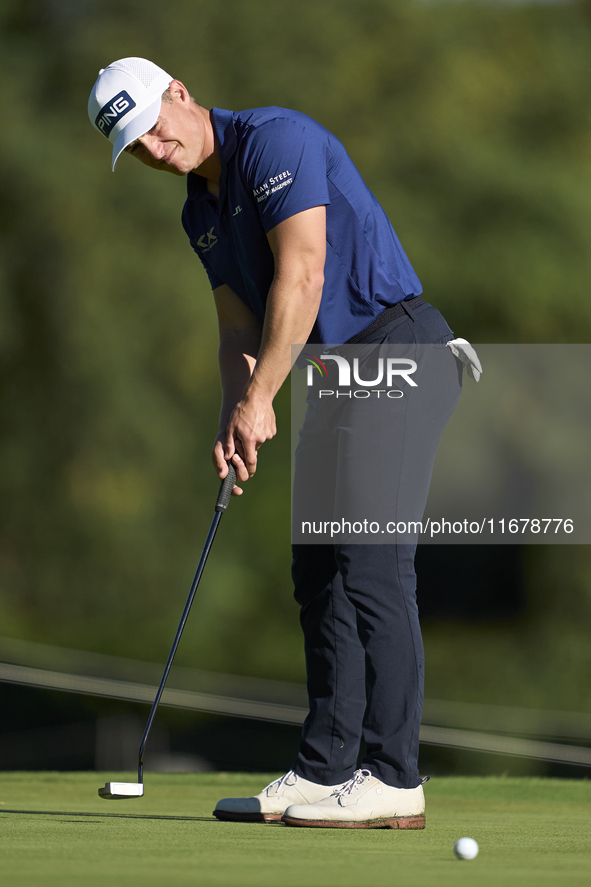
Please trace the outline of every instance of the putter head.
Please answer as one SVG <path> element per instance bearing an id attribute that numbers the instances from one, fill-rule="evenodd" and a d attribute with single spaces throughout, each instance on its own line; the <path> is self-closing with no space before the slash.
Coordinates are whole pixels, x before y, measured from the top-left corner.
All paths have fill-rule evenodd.
<path id="1" fill-rule="evenodd" d="M 144 793 L 144 787 L 143 783 L 107 782 L 104 787 L 98 789 L 98 793 L 101 798 L 114 800 L 119 799 L 128 799 L 141 797 Z"/>

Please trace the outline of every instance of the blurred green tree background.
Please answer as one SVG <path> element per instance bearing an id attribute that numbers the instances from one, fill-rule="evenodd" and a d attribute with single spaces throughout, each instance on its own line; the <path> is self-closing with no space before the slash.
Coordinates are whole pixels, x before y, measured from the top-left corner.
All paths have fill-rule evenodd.
<path id="1" fill-rule="evenodd" d="M 179 224 L 186 183 L 148 170 L 124 155 L 112 176 L 109 147 L 87 122 L 86 99 L 99 69 L 119 57 L 148 56 L 185 83 L 202 105 L 238 109 L 274 104 L 309 113 L 340 137 L 388 213 L 423 283 L 426 297 L 444 312 L 456 333 L 476 342 L 588 342 L 591 329 L 591 125 L 591 8 L 588 3 L 423 2 L 407 0 L 250 0 L 169 0 L 5 0 L 0 10 L 0 90 L 2 101 L 0 244 L 0 634 L 151 660 L 164 660 L 209 524 L 218 486 L 209 462 L 219 403 L 215 314 L 207 280 Z M 591 704 L 591 561 L 587 548 L 536 547 L 523 553 L 526 609 L 516 618 L 475 624 L 441 618 L 425 625 L 429 696 L 579 710 Z M 286 385 L 276 401 L 281 434 L 264 448 L 257 477 L 225 518 L 177 661 L 197 667 L 298 680 L 304 676 L 298 621 L 289 575 L 289 391 Z"/>

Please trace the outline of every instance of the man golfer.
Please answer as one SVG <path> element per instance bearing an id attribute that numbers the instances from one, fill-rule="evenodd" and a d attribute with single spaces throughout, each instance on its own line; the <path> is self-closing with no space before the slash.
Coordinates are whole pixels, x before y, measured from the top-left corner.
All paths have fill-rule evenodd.
<path id="1" fill-rule="evenodd" d="M 112 167 L 124 150 L 151 168 L 187 177 L 188 194 L 182 215 L 183 226 L 210 279 L 219 321 L 219 362 L 223 393 L 219 431 L 213 449 L 213 462 L 221 479 L 232 459 L 240 484 L 255 475 L 259 447 L 277 433 L 272 401 L 291 369 L 293 343 L 435 343 L 446 360 L 446 395 L 438 400 L 432 421 L 437 441 L 459 397 L 462 379 L 451 351 L 443 346 L 454 336 L 439 312 L 421 298 L 422 288 L 387 217 L 338 140 L 318 123 L 300 113 L 274 107 L 235 112 L 201 107 L 182 83 L 146 59 L 126 58 L 101 70 L 89 100 L 89 120 L 113 144 Z M 423 688 L 423 655 L 415 593 L 414 544 L 328 544 L 294 544 L 293 575 L 305 639 L 310 709 L 293 769 L 251 798 L 226 798 L 213 811 L 220 820 L 281 821 L 298 826 L 424 828 L 424 795 L 417 762 Z M 390 483 L 404 484 L 407 472 L 396 454 L 410 428 L 402 413 L 388 440 L 372 440 L 373 459 L 395 466 Z M 436 442 L 424 457 L 424 477 L 419 498 L 426 497 Z M 360 769 L 355 769 L 362 735 L 366 750 Z"/>

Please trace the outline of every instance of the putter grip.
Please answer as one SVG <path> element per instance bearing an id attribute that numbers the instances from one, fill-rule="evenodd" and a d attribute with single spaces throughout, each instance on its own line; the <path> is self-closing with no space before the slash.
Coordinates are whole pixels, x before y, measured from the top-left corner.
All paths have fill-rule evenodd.
<path id="1" fill-rule="evenodd" d="M 232 463 L 228 461 L 228 473 L 222 482 L 218 496 L 217 503 L 215 509 L 216 512 L 225 512 L 229 503 L 234 485 L 236 480 L 236 471 Z"/>

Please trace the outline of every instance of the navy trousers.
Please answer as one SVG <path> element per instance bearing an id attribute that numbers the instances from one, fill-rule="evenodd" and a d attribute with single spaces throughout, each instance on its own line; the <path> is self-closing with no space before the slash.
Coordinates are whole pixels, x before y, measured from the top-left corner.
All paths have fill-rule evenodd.
<path id="1" fill-rule="evenodd" d="M 419 731 L 423 699 L 424 656 L 416 597 L 415 544 L 293 544 L 293 578 L 305 642 L 309 708 L 294 769 L 299 776 L 320 784 L 333 785 L 349 780 L 355 770 L 362 735 L 367 749 L 361 765 L 391 787 L 414 788 L 421 782 L 418 767 Z M 423 434 L 424 414 L 419 423 L 410 410 L 402 413 L 388 431 L 388 441 L 369 440 L 370 457 L 385 447 L 392 455 L 387 464 L 396 468 L 387 484 L 404 490 L 405 481 L 415 499 L 415 515 L 424 511 L 437 444 L 461 393 L 461 369 L 449 349 L 444 349 L 445 371 L 440 376 L 438 393 L 429 403 L 430 434 Z M 398 344 L 419 343 L 443 346 L 454 336 L 439 311 L 425 303 L 370 335 L 362 344 Z M 296 455 L 294 493 L 308 466 L 322 461 L 324 473 L 338 470 L 339 459 L 332 442 L 330 455 L 319 451 L 323 446 L 306 434 L 305 421 Z M 344 420 L 338 444 L 350 460 L 351 443 L 346 438 L 347 424 Z M 401 454 L 411 448 L 413 455 L 411 463 Z M 408 448 L 414 433 L 416 444 Z"/>

